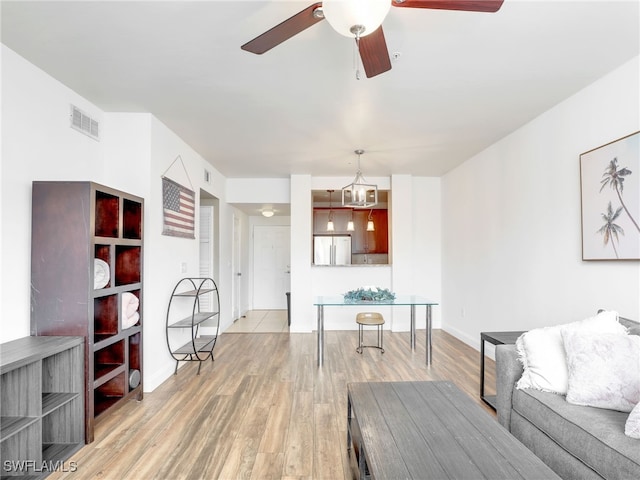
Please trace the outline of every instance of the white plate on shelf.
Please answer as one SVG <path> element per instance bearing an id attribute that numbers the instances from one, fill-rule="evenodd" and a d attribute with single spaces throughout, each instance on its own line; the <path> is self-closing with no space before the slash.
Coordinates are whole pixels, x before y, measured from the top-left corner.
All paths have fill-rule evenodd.
<path id="1" fill-rule="evenodd" d="M 104 261 L 95 257 L 94 262 L 94 289 L 100 289 L 105 287 L 109 282 L 110 278 L 110 274 L 109 265 Z"/>

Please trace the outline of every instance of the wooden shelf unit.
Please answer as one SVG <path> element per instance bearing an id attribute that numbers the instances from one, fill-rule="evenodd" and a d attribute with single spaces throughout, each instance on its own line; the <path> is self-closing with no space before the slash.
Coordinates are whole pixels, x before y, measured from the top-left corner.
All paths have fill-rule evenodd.
<path id="1" fill-rule="evenodd" d="M 87 443 L 93 442 L 95 421 L 130 398 L 142 399 L 143 245 L 144 199 L 92 182 L 45 182 L 35 181 L 32 192 L 32 290 L 31 334 L 36 336 L 63 335 L 83 336 L 85 343 L 84 369 L 85 377 L 85 438 Z M 124 294 L 137 296 L 139 320 L 134 326 L 124 329 Z M 94 287 L 95 258 L 108 264 L 109 281 L 101 288 Z"/>
<path id="2" fill-rule="evenodd" d="M 84 341 L 82 337 L 51 336 L 47 337 L 26 337 L 0 345 L 0 446 L 2 462 L 1 478 L 44 478 L 50 473 L 49 466 L 54 465 L 58 467 L 85 444 L 84 423 Z"/>

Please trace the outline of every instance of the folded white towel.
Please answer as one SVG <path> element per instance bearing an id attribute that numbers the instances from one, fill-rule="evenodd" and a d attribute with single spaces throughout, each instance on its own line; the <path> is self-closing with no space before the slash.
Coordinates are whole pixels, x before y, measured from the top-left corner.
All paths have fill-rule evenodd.
<path id="1" fill-rule="evenodd" d="M 134 312 L 132 316 L 127 318 L 123 318 L 123 329 L 126 329 L 132 327 L 138 322 L 140 317 L 138 312 Z"/>
<path id="2" fill-rule="evenodd" d="M 122 314 L 121 316 L 123 329 L 129 328 L 136 324 L 139 320 L 140 316 L 138 312 L 139 305 L 139 301 L 138 297 L 133 294 L 129 292 L 124 292 L 121 296 L 121 310 Z"/>

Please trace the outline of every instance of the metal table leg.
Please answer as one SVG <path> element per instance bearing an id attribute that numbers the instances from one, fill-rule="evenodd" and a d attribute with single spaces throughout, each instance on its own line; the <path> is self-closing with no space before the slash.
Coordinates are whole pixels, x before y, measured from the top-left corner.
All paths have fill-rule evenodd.
<path id="1" fill-rule="evenodd" d="M 411 305 L 410 326 L 410 340 L 411 350 L 415 352 L 416 338 L 415 314 L 415 305 Z"/>
<path id="2" fill-rule="evenodd" d="M 431 309 L 431 305 L 427 305 L 426 308 L 426 365 L 431 365 L 432 361 L 432 322 Z"/>
<path id="3" fill-rule="evenodd" d="M 480 374 L 480 398 L 484 400 L 484 387 L 485 365 L 485 340 L 481 332 L 481 351 Z"/>
<path id="4" fill-rule="evenodd" d="M 317 364 L 319 368 L 323 365 L 324 355 L 324 305 L 318 305 L 317 318 Z"/>

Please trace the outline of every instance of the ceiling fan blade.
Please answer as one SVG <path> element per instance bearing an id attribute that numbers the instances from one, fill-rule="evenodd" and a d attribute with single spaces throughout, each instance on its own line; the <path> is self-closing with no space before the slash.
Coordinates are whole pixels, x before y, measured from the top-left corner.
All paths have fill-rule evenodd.
<path id="1" fill-rule="evenodd" d="M 370 78 L 385 72 L 391 69 L 391 63 L 382 27 L 381 25 L 378 29 L 369 35 L 360 38 L 358 47 L 360 55 L 365 71 L 367 78 Z"/>
<path id="2" fill-rule="evenodd" d="M 504 0 L 393 0 L 392 5 L 396 7 L 417 8 L 455 10 L 470 11 L 494 13 L 500 9 Z"/>
<path id="3" fill-rule="evenodd" d="M 241 46 L 241 49 L 256 54 L 262 54 L 306 29 L 323 20 L 323 16 L 314 17 L 314 11 L 323 5 L 319 2 L 313 4 L 252 40 Z"/>

